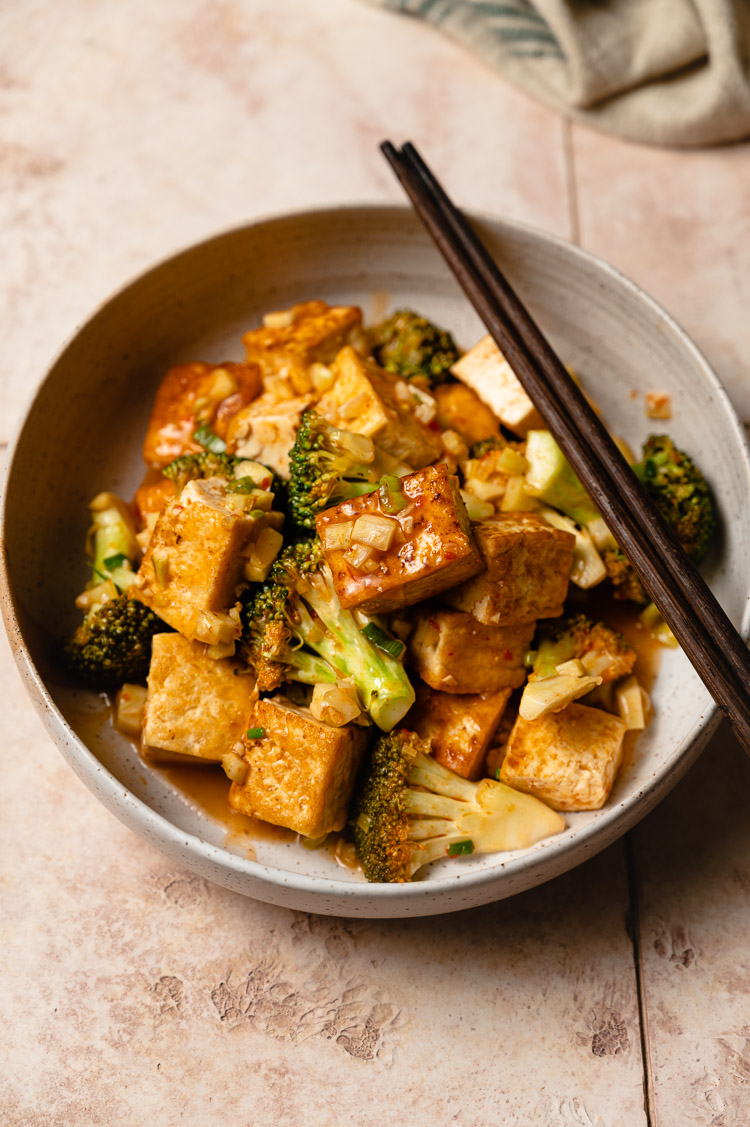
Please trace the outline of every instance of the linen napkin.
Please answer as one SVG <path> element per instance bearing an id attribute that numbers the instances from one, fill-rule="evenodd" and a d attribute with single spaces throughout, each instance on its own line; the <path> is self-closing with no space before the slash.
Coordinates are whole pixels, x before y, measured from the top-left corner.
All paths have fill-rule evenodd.
<path id="1" fill-rule="evenodd" d="M 420 18 L 457 40 L 526 91 L 568 116 L 629 139 L 661 145 L 702 146 L 737 140 L 750 135 L 750 2 L 743 0 L 510 0 L 365 0 L 371 4 Z"/>

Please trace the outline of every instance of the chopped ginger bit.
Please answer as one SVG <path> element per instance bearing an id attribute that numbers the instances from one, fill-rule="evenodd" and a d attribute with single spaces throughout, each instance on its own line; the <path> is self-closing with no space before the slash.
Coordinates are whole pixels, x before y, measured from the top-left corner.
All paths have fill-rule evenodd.
<path id="1" fill-rule="evenodd" d="M 671 419 L 672 415 L 671 397 L 669 394 L 661 392 L 648 392 L 646 395 L 646 413 L 649 418 L 658 419 Z"/>

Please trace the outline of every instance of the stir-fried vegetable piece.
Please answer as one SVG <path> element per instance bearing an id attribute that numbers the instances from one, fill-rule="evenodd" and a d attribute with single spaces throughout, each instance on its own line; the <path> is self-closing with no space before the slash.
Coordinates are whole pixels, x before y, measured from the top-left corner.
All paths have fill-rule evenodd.
<path id="1" fill-rule="evenodd" d="M 364 637 L 352 614 L 341 607 L 318 537 L 314 537 L 288 545 L 274 564 L 266 581 L 245 602 L 241 615 L 243 628 L 239 651 L 256 670 L 260 690 L 276 688 L 283 680 L 300 680 L 309 684 L 334 682 L 340 678 L 354 683 L 363 706 L 378 726 L 388 731 L 405 715 L 414 700 L 414 691 L 400 662 L 374 645 Z"/>
<path id="2" fill-rule="evenodd" d="M 356 850 L 369 882 L 409 882 L 420 867 L 444 856 L 501 851 L 525 847 L 565 828 L 565 819 L 531 796 L 525 795 L 489 778 L 473 783 L 442 766 L 429 756 L 430 744 L 409 731 L 400 730 L 379 738 L 359 780 L 351 815 Z"/>
<path id="3" fill-rule="evenodd" d="M 290 453 L 289 512 L 294 523 L 301 528 L 314 530 L 316 514 L 342 501 L 374 490 L 378 486 L 373 478 L 376 455 L 375 447 L 369 438 L 333 426 L 311 409 L 303 414 L 299 431 Z"/>
<path id="4" fill-rule="evenodd" d="M 92 524 L 89 534 L 89 549 L 92 555 L 92 573 L 88 587 L 92 588 L 111 580 L 119 591 L 124 591 L 133 581 L 140 556 L 140 549 L 135 533 L 133 518 L 129 508 L 121 498 L 111 492 L 101 492 L 89 503 Z"/>
<path id="5" fill-rule="evenodd" d="M 673 529 L 686 553 L 696 562 L 700 562 L 708 552 L 716 529 L 716 515 L 710 488 L 704 476 L 693 460 L 685 453 L 677 448 L 667 435 L 651 435 L 643 445 L 641 460 L 632 467 L 647 492 L 654 501 L 663 518 Z"/>
<path id="6" fill-rule="evenodd" d="M 546 620 L 538 624 L 536 647 L 532 664 L 534 678 L 546 678 L 555 674 L 557 667 L 572 660 L 580 660 L 589 673 L 601 677 L 603 682 L 613 681 L 631 673 L 637 656 L 623 636 L 602 622 L 593 622 L 582 613 L 572 617 Z"/>
<path id="7" fill-rule="evenodd" d="M 180 493 L 189 481 L 214 477 L 227 479 L 226 492 L 247 493 L 257 490 L 271 491 L 276 495 L 279 488 L 279 482 L 272 470 L 260 463 L 223 453 L 214 453 L 208 450 L 198 453 L 182 455 L 174 460 L 162 469 L 162 474 L 174 483 L 176 492 Z"/>
<path id="8" fill-rule="evenodd" d="M 408 378 L 420 375 L 425 376 L 434 384 L 442 383 L 448 376 L 450 367 L 459 359 L 460 353 L 450 333 L 441 329 L 425 318 L 409 310 L 400 310 L 370 330 L 369 337 L 373 352 L 379 364 L 386 369 Z"/>
<path id="9" fill-rule="evenodd" d="M 142 603 L 123 593 L 93 608 L 64 647 L 65 665 L 76 679 L 94 688 L 104 690 L 118 687 L 125 682 L 145 683 L 150 663 L 152 636 L 171 629 Z"/>

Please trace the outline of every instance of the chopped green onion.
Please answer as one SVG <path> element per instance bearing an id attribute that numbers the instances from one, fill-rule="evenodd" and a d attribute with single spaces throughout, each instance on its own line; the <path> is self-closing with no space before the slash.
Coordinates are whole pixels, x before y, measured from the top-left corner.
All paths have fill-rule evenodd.
<path id="1" fill-rule="evenodd" d="M 374 622 L 369 622 L 361 630 L 362 635 L 375 646 L 397 659 L 400 658 L 406 648 L 404 643 L 399 640 L 392 637 L 383 630 Z"/>
<path id="2" fill-rule="evenodd" d="M 110 571 L 121 567 L 127 563 L 129 563 L 128 557 L 123 553 L 119 553 L 107 558 L 103 562 L 105 568 Z"/>
<path id="3" fill-rule="evenodd" d="M 255 508 L 250 511 L 249 516 L 255 520 L 267 515 L 263 509 Z"/>
<path id="4" fill-rule="evenodd" d="M 401 481 L 398 477 L 390 475 L 383 475 L 380 480 L 378 491 L 380 504 L 384 512 L 388 514 L 397 513 L 407 506 L 408 502 L 401 489 Z"/>
<path id="5" fill-rule="evenodd" d="M 257 727 L 248 729 L 247 734 L 247 739 L 263 739 L 266 733 L 264 727 Z"/>
<path id="6" fill-rule="evenodd" d="M 257 484 L 249 476 L 245 476 L 235 480 L 229 480 L 226 485 L 226 492 L 236 494 L 248 494 L 254 491 L 258 488 Z"/>
<path id="7" fill-rule="evenodd" d="M 226 452 L 226 442 L 205 424 L 200 424 L 193 433 L 193 438 L 200 446 L 214 454 L 220 454 Z"/>
<path id="8" fill-rule="evenodd" d="M 467 840 L 453 843 L 449 846 L 448 853 L 449 856 L 467 855 L 474 853 L 474 844 L 472 840 Z"/>
<path id="9" fill-rule="evenodd" d="M 532 649 L 527 651 L 524 656 L 523 663 L 525 668 L 532 668 L 536 660 L 538 655 L 538 651 Z"/>
<path id="10" fill-rule="evenodd" d="M 498 767 L 495 772 L 494 776 L 495 780 L 500 781 L 501 767 Z"/>

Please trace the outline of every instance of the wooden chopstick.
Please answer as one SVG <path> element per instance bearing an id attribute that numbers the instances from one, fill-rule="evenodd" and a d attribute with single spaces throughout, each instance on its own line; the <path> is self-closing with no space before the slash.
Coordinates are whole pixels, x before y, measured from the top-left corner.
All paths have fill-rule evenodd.
<path id="1" fill-rule="evenodd" d="M 463 215 L 458 211 L 412 144 L 405 144 L 399 153 L 389 141 L 380 146 L 435 243 L 564 452 L 690 660 L 750 755 L 750 652 L 704 580 L 687 556 L 565 367 Z"/>

